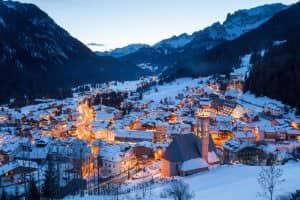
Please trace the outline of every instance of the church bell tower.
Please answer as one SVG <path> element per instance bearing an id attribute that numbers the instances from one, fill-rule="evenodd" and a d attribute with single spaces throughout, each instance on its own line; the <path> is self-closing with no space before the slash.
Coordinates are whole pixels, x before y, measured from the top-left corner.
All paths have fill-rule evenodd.
<path id="1" fill-rule="evenodd" d="M 197 130 L 196 134 L 200 139 L 201 137 L 202 145 L 202 159 L 203 159 L 208 162 L 209 143 L 209 120 L 210 122 L 209 114 L 210 113 L 203 109 L 197 113 Z"/>

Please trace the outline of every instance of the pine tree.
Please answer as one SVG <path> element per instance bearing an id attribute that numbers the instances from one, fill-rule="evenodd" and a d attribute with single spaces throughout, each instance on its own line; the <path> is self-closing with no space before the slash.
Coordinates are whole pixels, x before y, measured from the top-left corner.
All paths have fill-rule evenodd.
<path id="1" fill-rule="evenodd" d="M 0 200 L 7 200 L 8 198 L 6 193 L 5 190 L 2 190 L 2 192 Z"/>
<path id="2" fill-rule="evenodd" d="M 297 190 L 296 192 L 292 194 L 290 200 L 299 200 L 300 198 L 300 190 Z"/>
<path id="3" fill-rule="evenodd" d="M 43 188 L 43 195 L 46 197 L 53 197 L 55 194 L 56 189 L 58 189 L 57 187 L 56 174 L 56 170 L 54 168 L 54 163 L 51 161 L 49 161 L 48 164 L 48 168 L 45 175 L 45 180 Z"/>
<path id="4" fill-rule="evenodd" d="M 40 194 L 38 189 L 33 178 L 30 180 L 29 187 L 28 192 L 29 190 L 28 198 L 29 200 L 33 199 L 37 200 L 40 199 Z"/>

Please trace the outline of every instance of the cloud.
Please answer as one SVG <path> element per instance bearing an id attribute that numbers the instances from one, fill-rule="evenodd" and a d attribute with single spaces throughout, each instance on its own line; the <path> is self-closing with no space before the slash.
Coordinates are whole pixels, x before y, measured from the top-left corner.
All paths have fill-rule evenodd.
<path id="1" fill-rule="evenodd" d="M 106 44 L 96 43 L 89 43 L 86 45 L 90 46 L 99 47 L 104 47 L 105 45 Z"/>

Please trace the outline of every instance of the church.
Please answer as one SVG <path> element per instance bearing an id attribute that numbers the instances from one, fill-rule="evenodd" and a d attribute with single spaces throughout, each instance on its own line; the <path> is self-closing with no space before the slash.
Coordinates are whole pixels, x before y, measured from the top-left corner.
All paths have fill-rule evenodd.
<path id="1" fill-rule="evenodd" d="M 175 137 L 164 153 L 161 164 L 161 172 L 162 176 L 166 177 L 179 176 L 185 176 L 204 171 L 208 170 L 210 165 L 218 164 L 220 161 L 216 154 L 216 148 L 210 135 L 208 134 L 209 118 L 203 117 L 199 120 L 197 132 L 196 134 L 187 134 L 179 135 Z"/>

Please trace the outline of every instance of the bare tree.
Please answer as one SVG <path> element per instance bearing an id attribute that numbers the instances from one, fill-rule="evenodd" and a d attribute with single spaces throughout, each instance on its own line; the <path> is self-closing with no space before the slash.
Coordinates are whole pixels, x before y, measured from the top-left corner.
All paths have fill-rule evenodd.
<path id="1" fill-rule="evenodd" d="M 169 187 L 166 190 L 166 195 L 174 199 L 175 200 L 189 200 L 193 198 L 194 196 L 193 192 L 190 191 L 189 186 L 189 185 L 180 180 L 176 180 L 172 182 L 171 182 Z"/>
<path id="2" fill-rule="evenodd" d="M 264 198 L 268 200 L 273 200 L 275 195 L 276 189 L 277 191 L 278 186 L 284 182 L 284 179 L 282 178 L 283 174 L 283 171 L 274 164 L 272 164 L 269 166 L 263 167 L 258 177 L 258 182 L 262 189 L 262 192 L 258 193 L 259 196 Z"/>

